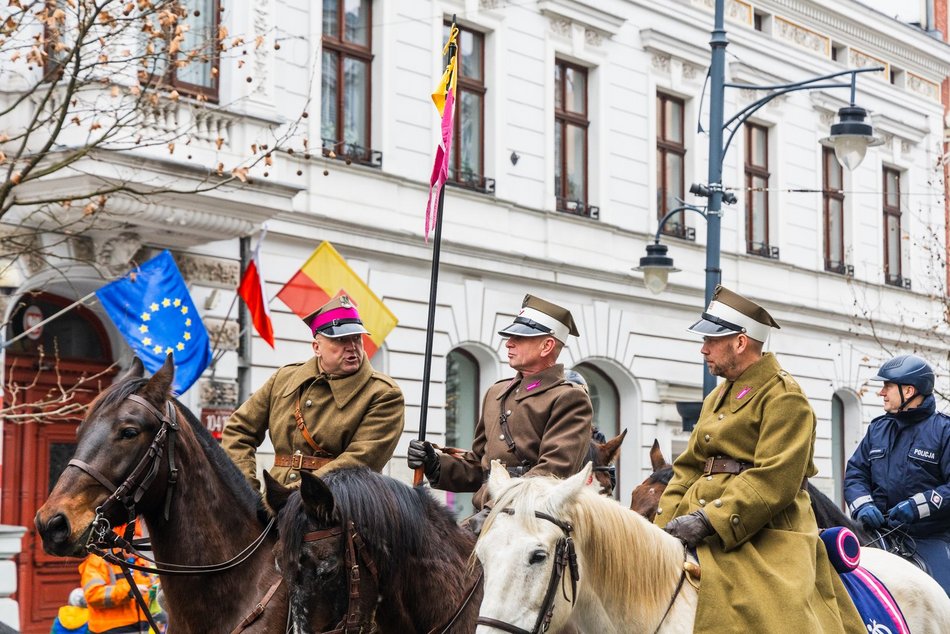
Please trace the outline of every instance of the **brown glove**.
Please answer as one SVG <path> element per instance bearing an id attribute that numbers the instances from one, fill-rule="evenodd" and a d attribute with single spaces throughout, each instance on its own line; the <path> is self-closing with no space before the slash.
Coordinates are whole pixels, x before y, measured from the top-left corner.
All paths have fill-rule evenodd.
<path id="1" fill-rule="evenodd" d="M 694 547 L 700 543 L 707 537 L 714 534 L 715 532 L 709 522 L 704 510 L 699 510 L 692 513 L 678 517 L 667 523 L 664 529 L 668 533 L 684 542 L 687 547 Z"/>

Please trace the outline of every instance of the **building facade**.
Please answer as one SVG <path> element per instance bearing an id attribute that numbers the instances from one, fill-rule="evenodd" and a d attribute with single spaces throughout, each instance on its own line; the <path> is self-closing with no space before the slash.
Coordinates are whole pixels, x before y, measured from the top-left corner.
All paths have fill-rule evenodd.
<path id="1" fill-rule="evenodd" d="M 58 261 L 17 259 L 6 293 L 7 340 L 23 331 L 29 305 L 47 317 L 161 248 L 172 249 L 221 358 L 181 400 L 216 421 L 281 366 L 311 356 L 309 329 L 278 300 L 271 301 L 277 348 L 239 330 L 232 300 L 249 243 L 266 220 L 269 229 L 262 250 L 263 274 L 272 297 L 323 240 L 329 240 L 400 321 L 371 362 L 399 382 L 407 398 L 406 431 L 387 472 L 408 482 L 404 448 L 418 431 L 433 242 L 422 235 L 429 175 L 439 136 L 437 113 L 429 97 L 445 65 L 440 54 L 453 14 L 462 32 L 456 133 L 444 203 L 427 437 L 440 444 L 465 446 L 471 441 L 484 390 L 511 374 L 498 331 L 516 315 L 526 292 L 571 308 L 581 334 L 562 353 L 562 362 L 587 378 L 599 428 L 609 437 L 628 429 L 618 470 L 619 498 L 625 501 L 649 469 L 648 449 L 656 437 L 668 458 L 682 449 L 688 437 L 675 403 L 702 399 L 700 342 L 686 331 L 703 307 L 706 224 L 701 215 L 685 213 L 667 223 L 660 235 L 680 269 L 662 294 L 652 294 L 635 268 L 664 214 L 684 201 L 704 203 L 689 193 L 690 183 L 705 183 L 708 159 L 708 69 L 713 0 L 640 1 L 510 0 L 263 0 L 244 10 L 205 0 L 195 3 L 230 34 L 216 71 L 183 83 L 181 100 L 158 102 L 154 126 L 189 130 L 188 151 L 141 147 L 89 168 L 85 174 L 123 173 L 134 179 L 202 182 L 202 165 L 236 165 L 244 147 L 262 145 L 274 130 L 295 121 L 295 135 L 236 181 L 188 196 L 168 192 L 148 200 L 116 201 L 109 211 L 122 224 L 76 237 L 39 233 L 37 239 L 57 244 Z M 869 110 L 876 134 L 884 140 L 852 173 L 841 168 L 822 139 L 849 98 L 848 88 L 821 88 L 778 96 L 737 129 L 723 163 L 723 184 L 737 199 L 722 212 L 721 283 L 764 304 L 782 326 L 767 345 L 804 387 L 819 417 L 816 485 L 840 501 L 842 466 L 881 404 L 866 382 L 882 360 L 902 349 L 945 360 L 947 270 L 946 79 L 950 73 L 950 47 L 939 37 L 850 0 L 726 1 L 727 82 L 760 86 L 783 84 L 853 68 L 884 67 L 858 76 L 855 103 Z M 27 526 L 70 455 L 75 416 L 46 426 L 4 423 L 2 521 Z M 69 376 L 127 365 L 132 353 L 96 304 L 46 326 L 39 341 L 58 342 Z M 40 599 L 40 586 L 68 594 L 71 568 L 49 558 L 27 533 L 19 563 L 19 587 L 31 586 L 33 597 L 19 615 L 25 631 L 37 631 L 53 608 Z M 34 367 L 36 347 L 7 349 L 7 377 Z M 765 94 L 749 88 L 728 88 L 725 97 L 726 118 Z M 75 175 L 35 185 L 68 190 Z M 942 9 L 933 30 L 948 33 L 946 5 Z M 448 496 L 460 514 L 466 514 L 466 496 Z"/>

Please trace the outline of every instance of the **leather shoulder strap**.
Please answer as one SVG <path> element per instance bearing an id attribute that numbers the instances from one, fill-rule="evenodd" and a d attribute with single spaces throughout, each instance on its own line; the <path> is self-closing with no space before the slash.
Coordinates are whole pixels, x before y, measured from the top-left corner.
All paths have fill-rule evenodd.
<path id="1" fill-rule="evenodd" d="M 334 457 L 333 454 L 325 450 L 316 443 L 307 429 L 305 424 L 300 405 L 301 397 L 306 385 L 300 387 L 298 391 L 294 415 L 296 425 L 304 439 L 316 455 L 324 455 Z"/>

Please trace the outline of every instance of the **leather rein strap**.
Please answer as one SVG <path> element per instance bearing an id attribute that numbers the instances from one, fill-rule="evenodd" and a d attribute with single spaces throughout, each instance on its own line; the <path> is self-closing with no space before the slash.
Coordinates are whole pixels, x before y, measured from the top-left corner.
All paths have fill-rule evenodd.
<path id="1" fill-rule="evenodd" d="M 576 586 L 579 576 L 576 554 L 572 536 L 573 528 L 571 524 L 539 511 L 535 511 L 535 517 L 551 522 L 563 531 L 563 536 L 559 538 L 555 547 L 554 563 L 545 596 L 533 629 L 529 631 L 506 622 L 487 617 L 479 616 L 476 620 L 477 624 L 490 626 L 514 634 L 542 634 L 548 630 L 553 616 L 555 598 L 558 586 L 562 585 L 562 595 L 573 604 L 576 597 Z M 565 569 L 569 569 L 571 586 L 571 597 L 568 598 L 562 584 Z M 500 511 L 509 514 L 514 514 L 513 509 L 507 508 Z"/>

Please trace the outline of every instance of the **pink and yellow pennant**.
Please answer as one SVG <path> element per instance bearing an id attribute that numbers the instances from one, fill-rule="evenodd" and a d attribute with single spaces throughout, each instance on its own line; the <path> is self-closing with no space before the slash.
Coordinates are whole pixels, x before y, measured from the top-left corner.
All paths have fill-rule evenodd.
<path id="1" fill-rule="evenodd" d="M 451 56 L 438 86 L 432 95 L 432 99 L 441 117 L 441 140 L 437 149 L 430 180 L 430 186 L 425 219 L 425 238 L 427 242 L 430 229 L 435 224 L 437 211 L 437 202 L 443 186 L 448 178 L 448 168 L 454 124 L 453 120 L 457 79 L 458 38 L 459 30 L 453 22 L 450 32 L 449 38 L 442 51 L 443 57 L 451 52 Z M 436 205 L 432 205 L 435 199 Z"/>

